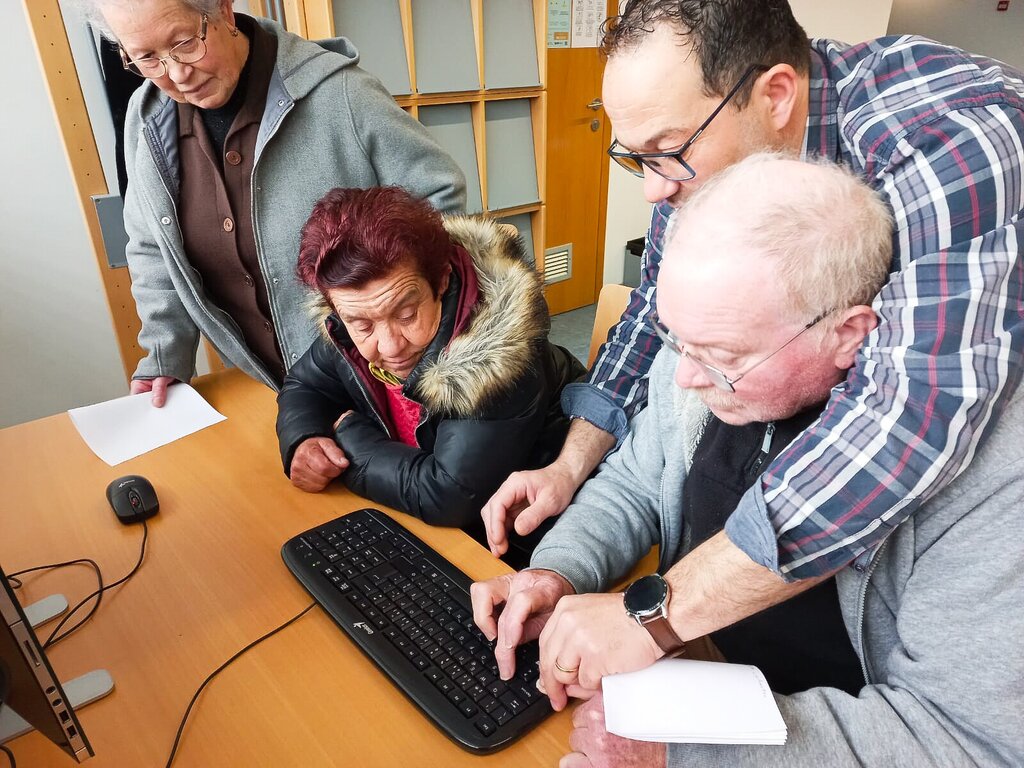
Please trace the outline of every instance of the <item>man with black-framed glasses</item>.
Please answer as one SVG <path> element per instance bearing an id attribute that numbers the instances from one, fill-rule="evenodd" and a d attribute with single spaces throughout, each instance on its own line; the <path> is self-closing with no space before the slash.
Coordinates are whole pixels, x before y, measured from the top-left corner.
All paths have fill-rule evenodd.
<path id="1" fill-rule="evenodd" d="M 729 552 L 723 529 L 740 499 L 771 461 L 797 456 L 815 473 L 831 474 L 827 455 L 807 455 L 803 445 L 828 417 L 826 400 L 856 386 L 846 371 L 876 359 L 870 343 L 878 322 L 871 301 L 887 279 L 892 256 L 891 219 L 883 200 L 849 172 L 826 161 L 808 163 L 776 154 L 757 154 L 720 173 L 673 219 L 660 278 L 659 326 L 666 339 L 651 368 L 649 405 L 630 424 L 628 434 L 538 545 L 526 570 L 471 586 L 476 623 L 499 642 L 540 633 L 541 686 L 560 709 L 568 695 L 592 698 L 573 712 L 574 730 L 560 768 L 653 768 L 716 765 L 744 768 L 1017 765 L 1024 761 L 1024 733 L 1019 724 L 1024 658 L 1017 649 L 1024 622 L 1024 571 L 1019 539 L 1024 533 L 1024 396 L 1015 395 L 975 463 L 912 517 L 887 529 L 870 565 L 789 585 L 778 603 L 732 626 L 718 628 L 716 612 L 732 607 L 710 604 L 722 578 L 721 557 L 730 565 L 746 554 Z M 608 732 L 600 686 L 604 675 L 644 668 L 659 659 L 707 648 L 683 642 L 706 629 L 724 660 L 761 668 L 789 729 L 785 745 L 655 743 L 625 739 Z M 622 593 L 606 593 L 654 546 L 659 550 L 658 573 L 640 577 Z M 741 571 L 728 586 L 740 593 L 763 588 L 756 575 Z M 642 712 L 671 704 L 652 695 L 649 702 L 630 700 Z M 728 226 L 736 209 L 745 211 L 748 229 Z M 905 503 L 907 488 L 889 490 Z M 831 220 L 827 231 L 815 226 L 824 216 Z M 499 654 L 504 674 L 511 659 Z"/>
<path id="2" fill-rule="evenodd" d="M 708 593 L 682 610 L 683 633 L 730 625 L 786 597 L 788 590 L 843 567 L 868 568 L 889 527 L 906 519 L 968 467 L 986 436 L 994 429 L 1024 373 L 1024 273 L 1020 257 L 1024 226 L 1024 75 L 1001 63 L 917 37 L 885 38 L 851 46 L 828 40 L 809 41 L 784 0 L 631 0 L 606 29 L 603 101 L 616 139 L 612 155 L 643 173 L 644 194 L 655 206 L 643 264 L 643 280 L 593 366 L 586 382 L 565 389 L 562 406 L 574 420 L 560 458 L 546 468 L 512 476 L 482 510 L 493 552 L 503 552 L 509 527 L 522 534 L 562 509 L 647 403 L 649 367 L 662 344 L 648 318 L 657 305 L 658 272 L 668 218 L 716 174 L 763 148 L 843 163 L 880 193 L 895 215 L 893 278 L 875 301 L 880 324 L 843 390 L 833 393 L 820 425 L 800 438 L 800 448 L 767 465 L 728 519 L 718 554 L 701 564 Z M 736 210 L 730 227 L 748 228 L 746 211 Z M 519 639 L 500 632 L 498 650 Z M 821 472 L 808 467 L 809 455 L 820 456 Z M 829 215 L 818 224 L 827 232 Z"/>

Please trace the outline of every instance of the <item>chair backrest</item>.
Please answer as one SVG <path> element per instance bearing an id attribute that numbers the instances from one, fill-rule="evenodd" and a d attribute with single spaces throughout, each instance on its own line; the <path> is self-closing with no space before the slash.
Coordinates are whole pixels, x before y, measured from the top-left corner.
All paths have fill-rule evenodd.
<path id="1" fill-rule="evenodd" d="M 628 286 L 617 284 L 607 284 L 602 288 L 599 296 L 591 339 L 587 364 L 588 368 L 592 366 L 600 347 L 607 339 L 609 330 L 617 324 L 629 301 L 629 297 L 633 289 Z"/>

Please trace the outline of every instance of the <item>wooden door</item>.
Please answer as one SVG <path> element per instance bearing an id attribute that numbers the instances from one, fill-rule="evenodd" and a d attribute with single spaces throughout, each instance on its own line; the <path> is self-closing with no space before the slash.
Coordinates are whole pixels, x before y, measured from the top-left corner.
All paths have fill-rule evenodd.
<path id="1" fill-rule="evenodd" d="M 594 303 L 603 281 L 603 254 L 607 197 L 608 160 L 605 151 L 610 142 L 610 128 L 600 103 L 604 61 L 597 48 L 548 49 L 548 112 L 546 166 L 547 183 L 545 249 L 572 244 L 571 278 L 550 284 L 545 291 L 551 313 L 556 314 Z"/>

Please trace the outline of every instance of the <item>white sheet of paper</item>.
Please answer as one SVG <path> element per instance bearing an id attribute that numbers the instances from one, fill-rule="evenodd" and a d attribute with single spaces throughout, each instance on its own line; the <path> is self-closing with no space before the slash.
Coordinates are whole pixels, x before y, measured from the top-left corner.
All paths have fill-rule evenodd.
<path id="1" fill-rule="evenodd" d="M 131 395 L 67 411 L 74 425 L 91 450 L 108 465 L 113 466 L 224 420 L 224 416 L 213 408 L 190 385 L 179 383 L 168 388 L 166 402 L 163 408 L 154 408 L 151 403 L 151 393 Z"/>
<path id="2" fill-rule="evenodd" d="M 754 666 L 679 659 L 662 660 L 640 671 L 605 677 L 603 681 L 606 727 L 609 732 L 631 739 L 672 743 L 746 744 L 785 744 L 786 727 L 773 695 L 761 671 Z"/>

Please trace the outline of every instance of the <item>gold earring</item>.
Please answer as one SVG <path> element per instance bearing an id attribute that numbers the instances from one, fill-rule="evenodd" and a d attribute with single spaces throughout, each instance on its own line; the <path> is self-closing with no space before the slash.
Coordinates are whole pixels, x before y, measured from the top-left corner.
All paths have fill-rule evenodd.
<path id="1" fill-rule="evenodd" d="M 237 37 L 239 34 L 239 30 L 237 27 L 234 27 L 230 28 L 230 35 L 233 37 Z"/>

